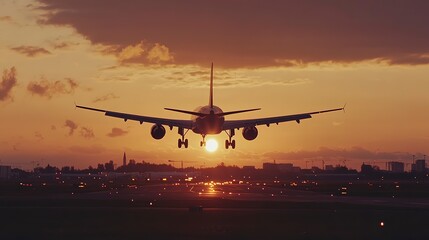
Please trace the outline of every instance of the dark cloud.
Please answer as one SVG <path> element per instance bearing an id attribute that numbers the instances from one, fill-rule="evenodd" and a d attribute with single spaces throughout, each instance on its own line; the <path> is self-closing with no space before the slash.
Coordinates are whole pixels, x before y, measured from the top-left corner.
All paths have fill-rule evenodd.
<path id="1" fill-rule="evenodd" d="M 64 127 L 69 128 L 69 136 L 73 135 L 74 131 L 78 128 L 78 125 L 74 122 L 71 120 L 66 120 L 64 126 Z"/>
<path id="2" fill-rule="evenodd" d="M 13 21 L 11 16 L 0 16 L 0 23 L 1 21 L 4 22 L 12 22 Z"/>
<path id="3" fill-rule="evenodd" d="M 95 135 L 92 129 L 85 127 L 81 126 L 79 130 L 79 135 L 84 138 L 90 139 L 95 137 Z M 74 133 L 79 127 L 79 125 L 73 121 L 71 120 L 66 120 L 64 126 L 64 127 L 69 128 L 69 136 L 72 136 Z M 55 130 L 55 125 L 54 127 L 53 125 L 54 129 L 51 125 L 51 129 Z"/>
<path id="4" fill-rule="evenodd" d="M 11 94 L 12 88 L 16 86 L 17 82 L 17 76 L 15 67 L 13 67 L 8 71 L 9 70 L 4 70 L 3 72 L 2 79 L 0 83 L 0 101 L 14 100 L 13 99 Z"/>
<path id="5" fill-rule="evenodd" d="M 110 94 L 107 94 L 97 98 L 94 100 L 92 101 L 95 103 L 103 101 L 105 101 L 120 98 L 113 93 L 108 93 Z"/>
<path id="6" fill-rule="evenodd" d="M 54 43 L 53 46 L 54 49 L 68 49 L 74 46 L 80 45 L 78 44 L 80 43 L 70 42 L 61 42 L 57 43 Z"/>
<path id="7" fill-rule="evenodd" d="M 67 78 L 62 81 L 56 80 L 58 81 L 49 81 L 45 79 L 41 79 L 41 80 L 37 82 L 35 81 L 29 83 L 26 89 L 34 95 L 36 95 L 50 99 L 53 95 L 60 94 L 69 94 L 73 93 L 76 88 L 80 86 L 79 85 L 75 80 L 68 78 Z"/>
<path id="8" fill-rule="evenodd" d="M 335 149 L 323 147 L 318 150 L 314 151 L 308 151 L 284 152 L 276 152 L 266 153 L 265 155 L 270 158 L 281 160 L 313 160 L 317 159 L 332 160 L 358 160 L 362 162 L 369 161 L 381 160 L 386 161 L 402 161 L 410 158 L 411 155 L 409 153 L 401 152 L 394 152 L 372 151 L 359 147 L 355 147 L 348 149 Z"/>
<path id="9" fill-rule="evenodd" d="M 95 136 L 93 130 L 85 127 L 81 127 L 80 130 L 80 136 L 84 137 L 85 138 L 94 138 Z"/>
<path id="10" fill-rule="evenodd" d="M 35 132 L 34 135 L 38 140 L 43 140 L 44 139 L 43 135 L 39 132 Z"/>
<path id="11" fill-rule="evenodd" d="M 116 137 L 125 135 L 129 132 L 124 130 L 123 130 L 119 128 L 112 128 L 111 132 L 107 134 L 107 136 L 112 137 Z"/>
<path id="12" fill-rule="evenodd" d="M 341 0 L 323 1 L 273 0 L 269 1 L 249 0 L 191 0 L 186 2 L 173 0 L 159 1 L 136 1 L 96 0 L 92 1 L 76 0 L 39 0 L 49 13 L 41 22 L 45 24 L 68 25 L 73 27 L 95 44 L 114 47 L 116 55 L 122 55 L 124 60 L 130 60 L 142 57 L 149 58 L 150 46 L 166 46 L 155 49 L 151 58 L 155 62 L 166 58 L 166 49 L 173 53 L 175 63 L 184 64 L 194 63 L 205 65 L 212 61 L 224 66 L 237 67 L 279 65 L 292 66 L 302 64 L 328 61 L 339 62 L 352 62 L 377 59 L 393 64 L 424 64 L 429 62 L 427 55 L 429 51 L 429 29 L 426 24 L 429 20 L 429 2 L 421 0 L 399 1 L 391 1 L 387 3 L 383 1 L 363 0 L 345 1 Z"/>
<path id="13" fill-rule="evenodd" d="M 50 54 L 52 53 L 45 49 L 40 47 L 30 46 L 18 46 L 20 47 L 16 47 L 10 48 L 13 50 L 17 52 L 25 55 L 29 57 L 34 57 L 40 55 Z"/>

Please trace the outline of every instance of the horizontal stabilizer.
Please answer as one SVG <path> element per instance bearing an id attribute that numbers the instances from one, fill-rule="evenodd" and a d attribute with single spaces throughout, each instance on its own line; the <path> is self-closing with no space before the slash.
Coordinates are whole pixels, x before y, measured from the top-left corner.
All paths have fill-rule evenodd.
<path id="1" fill-rule="evenodd" d="M 226 112 L 215 114 L 218 116 L 222 116 L 235 114 L 247 112 L 261 110 L 261 108 L 257 108 L 253 109 L 241 110 Z"/>
<path id="2" fill-rule="evenodd" d="M 189 111 L 177 109 L 165 108 L 163 109 L 167 110 L 177 112 L 188 114 L 202 117 L 206 116 L 207 114 L 196 112 Z"/>

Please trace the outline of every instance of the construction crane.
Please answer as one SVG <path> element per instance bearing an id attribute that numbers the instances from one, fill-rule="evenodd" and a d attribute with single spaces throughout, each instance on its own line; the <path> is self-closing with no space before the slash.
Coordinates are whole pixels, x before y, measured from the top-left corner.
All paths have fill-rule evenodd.
<path id="1" fill-rule="evenodd" d="M 172 160 L 168 160 L 168 162 L 173 163 L 180 162 L 181 164 L 181 168 L 183 171 L 183 163 L 192 163 L 196 161 L 185 161 L 181 160 L 181 161 Z"/>

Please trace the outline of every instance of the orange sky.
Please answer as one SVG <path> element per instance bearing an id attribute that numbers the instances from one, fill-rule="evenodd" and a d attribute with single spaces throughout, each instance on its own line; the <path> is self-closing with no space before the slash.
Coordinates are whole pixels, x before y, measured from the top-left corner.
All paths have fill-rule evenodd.
<path id="1" fill-rule="evenodd" d="M 356 168 L 364 161 L 411 160 L 413 153 L 419 157 L 428 152 L 429 128 L 427 124 L 429 117 L 429 29 L 424 25 L 429 21 L 424 1 L 395 2 L 388 6 L 375 1 L 333 2 L 329 5 L 304 1 L 206 1 L 133 1 L 126 4 L 122 1 L 26 0 L 0 2 L 0 69 L 5 71 L 0 83 L 0 163 L 29 169 L 34 161 L 58 166 L 69 165 L 85 167 L 110 160 L 120 163 L 123 151 L 131 158 L 166 164 L 168 159 L 195 161 L 194 166 L 214 166 L 221 162 L 228 164 L 261 166 L 263 161 L 291 162 L 305 167 L 305 161 L 325 159 L 327 164 L 337 164 L 345 158 L 349 166 Z M 220 148 L 216 153 L 210 153 L 199 147 L 200 136 L 189 133 L 189 149 L 177 149 L 177 130 L 169 131 L 164 139 L 158 141 L 150 138 L 150 125 L 105 117 L 100 113 L 74 109 L 74 103 L 112 110 L 159 117 L 189 119 L 187 115 L 163 111 L 164 106 L 191 110 L 208 102 L 209 67 L 212 60 L 215 65 L 215 103 L 225 111 L 261 107 L 261 111 L 231 116 L 235 119 L 282 115 L 340 107 L 347 103 L 346 113 L 339 112 L 317 115 L 299 125 L 293 122 L 268 127 L 260 126 L 257 140 L 247 142 L 239 132 L 236 137 L 237 147 L 234 151 L 222 149 L 227 134 L 216 135 Z"/>

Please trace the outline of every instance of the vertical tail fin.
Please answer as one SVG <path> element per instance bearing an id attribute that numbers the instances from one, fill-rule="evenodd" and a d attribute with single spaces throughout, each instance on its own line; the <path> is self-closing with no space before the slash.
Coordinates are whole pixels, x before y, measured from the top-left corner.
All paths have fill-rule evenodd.
<path id="1" fill-rule="evenodd" d="M 213 63 L 212 61 L 211 68 L 210 84 L 210 91 L 209 104 L 210 108 L 213 108 Z"/>

